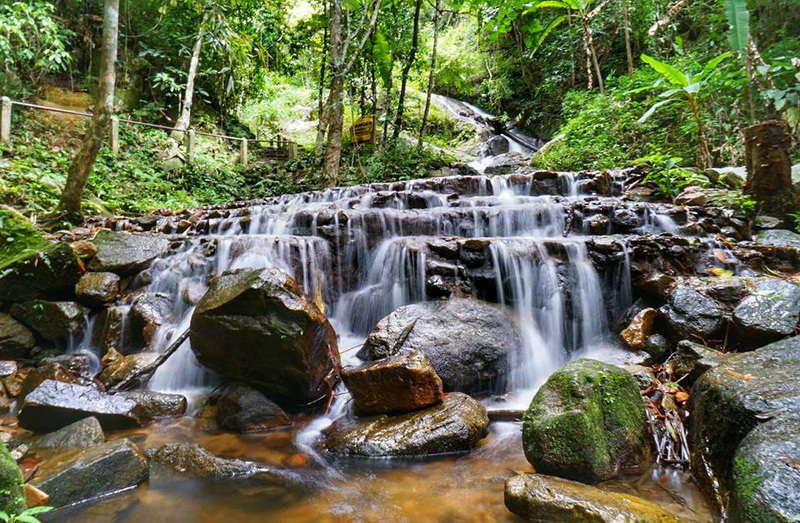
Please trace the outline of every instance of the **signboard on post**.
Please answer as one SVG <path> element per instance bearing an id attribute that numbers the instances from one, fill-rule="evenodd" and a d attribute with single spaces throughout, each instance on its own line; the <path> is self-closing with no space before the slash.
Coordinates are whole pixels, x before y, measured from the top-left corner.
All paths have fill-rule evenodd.
<path id="1" fill-rule="evenodd" d="M 367 115 L 363 115 L 356 120 L 351 127 L 350 132 L 352 143 L 359 143 L 372 141 L 374 137 L 374 121 L 372 116 Z"/>

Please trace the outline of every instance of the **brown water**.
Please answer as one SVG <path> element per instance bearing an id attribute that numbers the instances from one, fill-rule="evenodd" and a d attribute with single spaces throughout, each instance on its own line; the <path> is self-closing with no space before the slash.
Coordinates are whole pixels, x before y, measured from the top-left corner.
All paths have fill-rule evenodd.
<path id="1" fill-rule="evenodd" d="M 293 446 L 293 431 L 248 435 L 203 431 L 196 419 L 184 418 L 166 422 L 144 429 L 116 434 L 112 437 L 129 437 L 144 449 L 170 442 L 195 442 L 221 457 L 247 459 L 271 466 L 296 470 L 319 480 L 297 489 L 286 489 L 263 485 L 251 480 L 210 480 L 166 476 L 154 471 L 149 482 L 127 492 L 82 506 L 59 510 L 46 519 L 52 521 L 135 522 L 251 522 L 274 521 L 313 522 L 519 521 L 503 504 L 504 481 L 514 473 L 532 471 L 521 449 L 520 424 L 495 423 L 489 436 L 471 454 L 441 457 L 423 461 L 395 460 L 341 460 L 330 463 L 328 468 L 317 466 Z M 656 502 L 681 517 L 691 521 L 713 521 L 713 515 L 686 473 L 665 469 L 657 469 L 642 476 L 603 484 L 602 488 L 638 495 Z"/>

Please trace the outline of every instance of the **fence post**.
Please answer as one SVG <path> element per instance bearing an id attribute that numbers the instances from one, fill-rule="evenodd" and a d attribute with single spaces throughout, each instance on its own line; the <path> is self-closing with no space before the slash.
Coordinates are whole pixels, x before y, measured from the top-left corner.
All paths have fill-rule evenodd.
<path id="1" fill-rule="evenodd" d="M 240 148 L 240 161 L 242 165 L 246 167 L 248 164 L 248 143 L 246 138 L 242 138 Z"/>
<path id="2" fill-rule="evenodd" d="M 112 152 L 114 156 L 118 156 L 120 148 L 119 139 L 119 118 L 116 116 L 111 116 L 111 144 Z"/>
<path id="3" fill-rule="evenodd" d="M 11 133 L 11 121 L 12 103 L 10 98 L 4 96 L 2 99 L 2 103 L 0 109 L 0 142 L 6 143 L 10 143 Z"/>
<path id="4" fill-rule="evenodd" d="M 297 144 L 294 142 L 287 142 L 286 149 L 287 151 L 287 155 L 289 159 L 293 159 L 297 157 Z"/>
<path id="5" fill-rule="evenodd" d="M 187 155 L 186 153 L 187 163 L 191 164 L 194 162 L 195 152 L 195 133 L 194 129 L 189 129 L 186 135 L 186 139 Z"/>

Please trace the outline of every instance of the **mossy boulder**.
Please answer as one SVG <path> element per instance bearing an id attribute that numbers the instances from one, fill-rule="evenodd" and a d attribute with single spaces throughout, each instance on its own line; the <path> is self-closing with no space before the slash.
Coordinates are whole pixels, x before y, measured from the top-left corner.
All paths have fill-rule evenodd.
<path id="1" fill-rule="evenodd" d="M 74 287 L 81 275 L 77 257 L 70 246 L 64 242 L 63 243 L 46 244 L 38 250 L 28 248 L 14 255 L 0 256 L 0 301 L 15 302 L 38 298 L 56 298 L 67 297 L 74 291 Z"/>
<path id="2" fill-rule="evenodd" d="M 537 393 L 523 419 L 523 444 L 526 456 L 537 472 L 585 482 L 596 482 L 615 477 L 626 469 L 639 466 L 650 460 L 651 452 L 646 425 L 646 415 L 636 380 L 631 374 L 620 368 L 596 360 L 580 359 L 569 364 L 554 373 Z"/>
<path id="3" fill-rule="evenodd" d="M 0 442 L 0 510 L 10 514 L 17 514 L 25 510 L 26 506 L 25 500 L 23 479 L 21 471 L 16 462 L 10 454 L 4 443 Z"/>

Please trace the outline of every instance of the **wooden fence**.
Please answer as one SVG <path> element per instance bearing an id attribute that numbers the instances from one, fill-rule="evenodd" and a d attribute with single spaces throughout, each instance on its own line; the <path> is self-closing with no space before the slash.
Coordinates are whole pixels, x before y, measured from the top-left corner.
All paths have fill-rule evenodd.
<path id="1" fill-rule="evenodd" d="M 266 159 L 290 159 L 297 156 L 297 144 L 279 135 L 268 140 L 260 139 L 249 139 L 199 131 L 191 128 L 180 132 L 185 133 L 186 160 L 190 163 L 194 161 L 197 135 L 210 137 L 232 141 L 239 143 L 239 162 L 246 166 L 248 162 L 248 143 L 253 142 L 261 145 L 260 151 Z M 91 118 L 92 113 L 45 106 L 12 100 L 4 96 L 0 100 L 0 142 L 11 143 L 12 114 L 13 106 L 17 106 L 37 110 L 42 110 Z M 119 132 L 120 123 L 135 125 L 159 129 L 171 132 L 175 130 L 170 127 L 111 116 L 110 141 L 113 154 L 117 155 L 120 149 Z"/>

